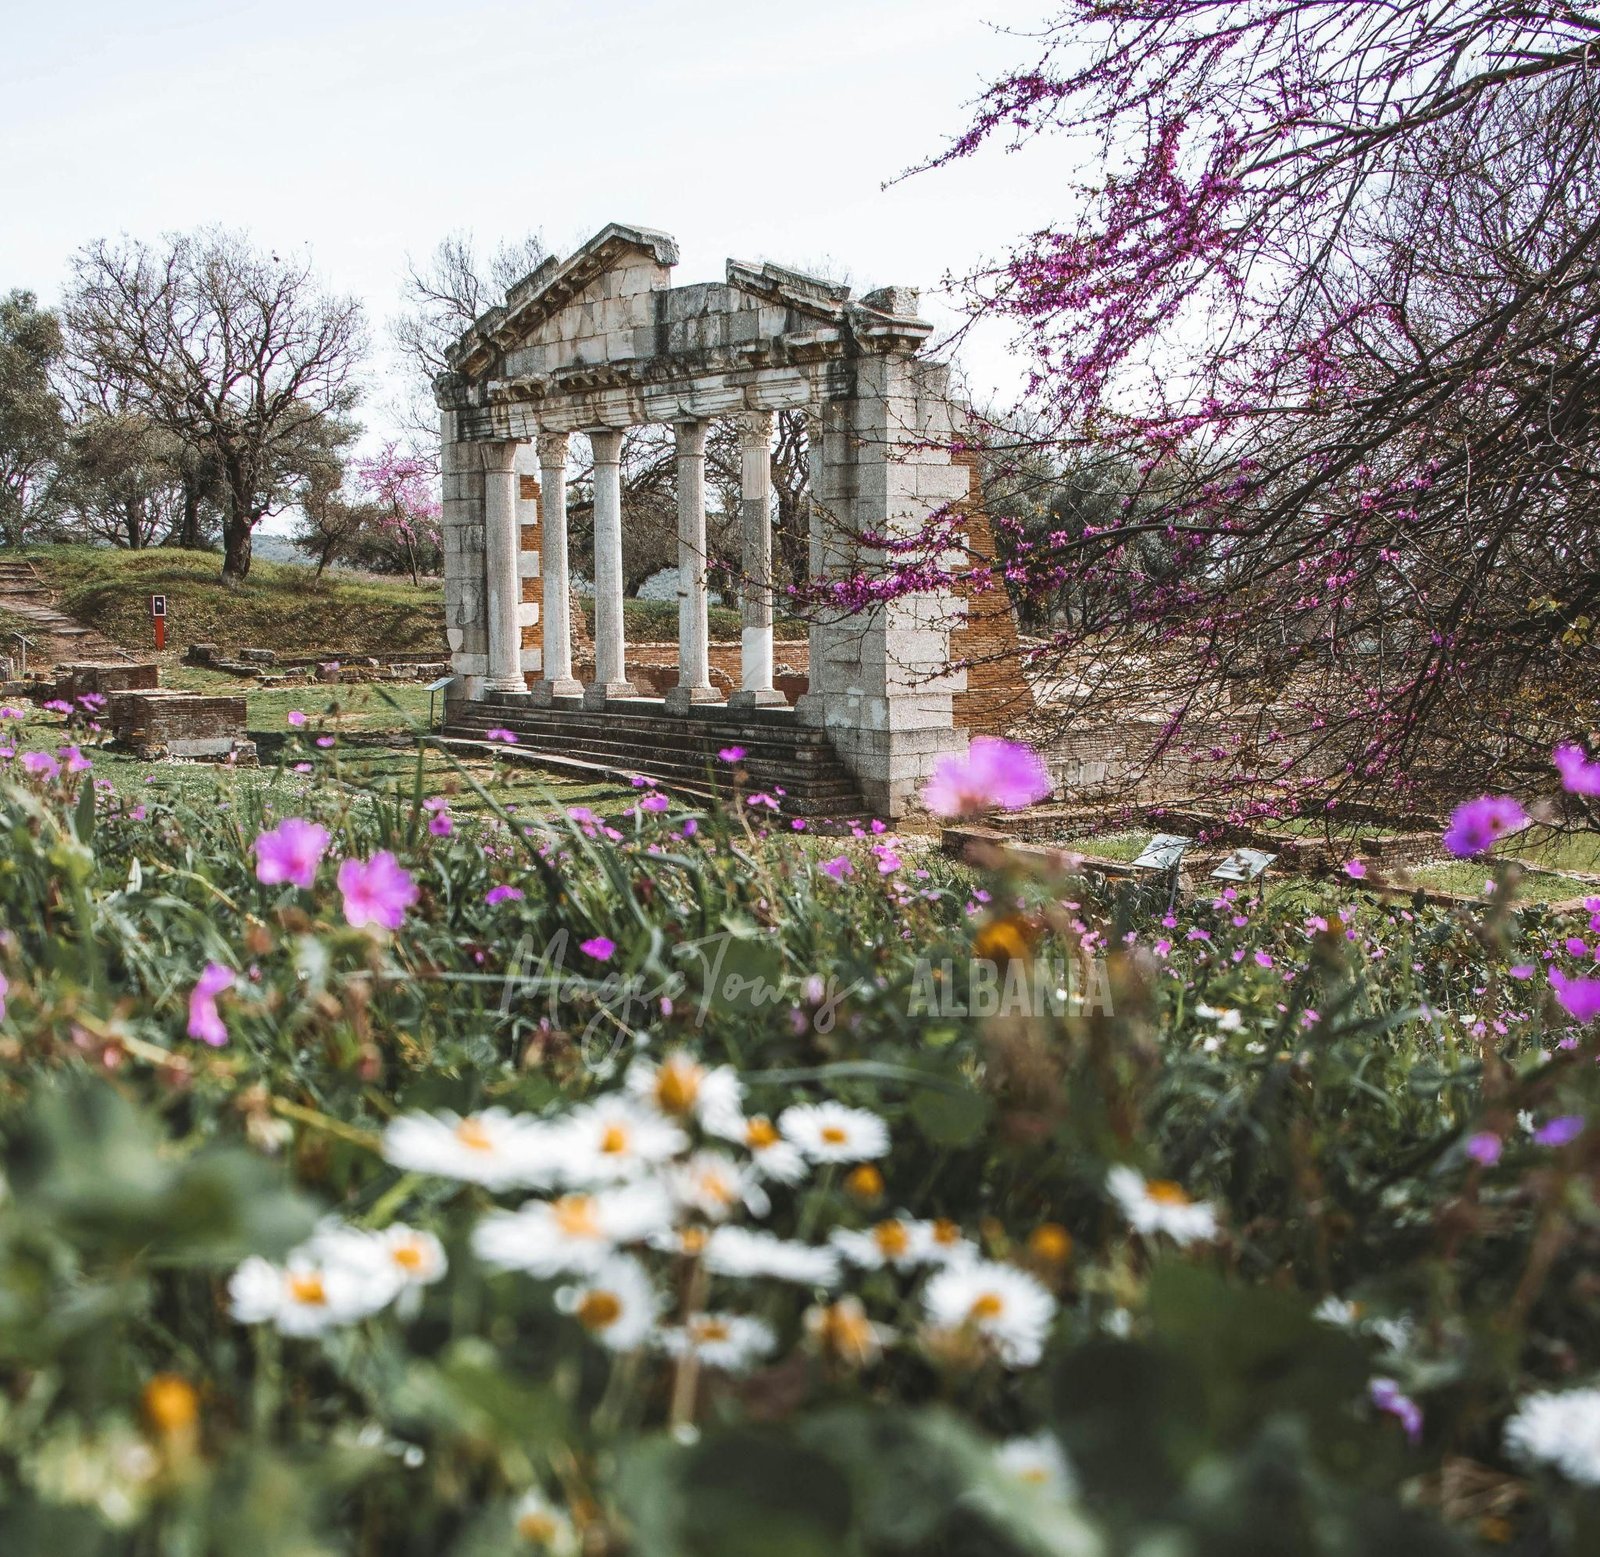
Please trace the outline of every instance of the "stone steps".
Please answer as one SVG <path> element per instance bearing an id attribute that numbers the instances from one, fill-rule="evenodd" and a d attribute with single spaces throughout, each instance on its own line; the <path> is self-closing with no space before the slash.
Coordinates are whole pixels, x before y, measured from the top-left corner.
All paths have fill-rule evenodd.
<path id="1" fill-rule="evenodd" d="M 777 798 L 784 815 L 812 818 L 856 818 L 865 811 L 857 786 L 823 731 L 799 724 L 791 710 L 727 711 L 698 708 L 688 716 L 669 715 L 659 700 L 637 699 L 615 702 L 602 711 L 583 710 L 578 699 L 561 699 L 555 707 L 537 708 L 518 698 L 492 695 L 481 702 L 452 703 L 445 732 L 447 743 L 468 743 L 507 757 L 593 777 L 627 780 L 641 773 L 665 789 L 704 799 L 765 792 Z M 483 740 L 486 732 L 497 727 L 510 729 L 518 737 L 515 747 Z M 737 744 L 746 754 L 736 765 L 721 761 L 718 751 Z"/>

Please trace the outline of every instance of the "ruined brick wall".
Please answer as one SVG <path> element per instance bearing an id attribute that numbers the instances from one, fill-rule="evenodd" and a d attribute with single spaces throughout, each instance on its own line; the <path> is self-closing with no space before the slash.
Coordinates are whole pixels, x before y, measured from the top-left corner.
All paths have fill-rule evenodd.
<path id="1" fill-rule="evenodd" d="M 950 634 L 952 662 L 966 665 L 966 690 L 953 696 L 954 723 L 976 734 L 1003 734 L 1034 711 L 1034 698 L 1022 672 L 1021 648 L 1016 620 L 1003 585 L 970 591 L 958 586 L 958 592 L 967 603 L 966 625 Z M 967 525 L 970 551 L 978 557 L 991 562 L 996 554 L 993 532 L 982 502 L 978 450 L 954 451 L 951 462 L 969 470 L 969 498 L 961 506 Z"/>

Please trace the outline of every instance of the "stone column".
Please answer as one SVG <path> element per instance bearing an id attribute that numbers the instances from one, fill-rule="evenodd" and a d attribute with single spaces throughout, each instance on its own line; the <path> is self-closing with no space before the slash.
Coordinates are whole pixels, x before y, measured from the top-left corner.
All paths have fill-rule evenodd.
<path id="1" fill-rule="evenodd" d="M 518 475 L 516 470 L 517 440 L 486 442 L 480 445 L 485 475 L 484 516 L 488 664 L 485 691 L 527 693 L 527 683 L 521 668 L 521 627 L 520 530 L 517 513 Z"/>
<path id="2" fill-rule="evenodd" d="M 741 512 L 743 585 L 741 592 L 742 650 L 742 686 L 728 700 L 730 709 L 786 704 L 786 699 L 773 686 L 773 653 L 770 502 L 771 492 L 771 446 L 774 418 L 770 411 L 745 411 L 735 415 L 741 451 Z"/>
<path id="3" fill-rule="evenodd" d="M 635 688 L 626 680 L 621 517 L 621 431 L 601 427 L 588 433 L 593 448 L 595 631 L 595 679 L 584 692 L 584 705 L 588 708 L 602 708 L 608 698 L 637 696 Z"/>
<path id="4" fill-rule="evenodd" d="M 535 702 L 549 704 L 556 696 L 580 696 L 584 688 L 573 676 L 571 638 L 569 562 L 568 554 L 566 470 L 569 434 L 543 431 L 537 441 L 541 478 L 541 569 L 543 600 L 543 677 L 532 689 Z"/>
<path id="5" fill-rule="evenodd" d="M 669 692 L 666 701 L 668 712 L 686 713 L 694 703 L 717 701 L 719 696 L 710 681 L 706 569 L 705 466 L 707 423 L 702 420 L 684 420 L 675 424 L 677 459 L 679 639 L 679 684 Z"/>

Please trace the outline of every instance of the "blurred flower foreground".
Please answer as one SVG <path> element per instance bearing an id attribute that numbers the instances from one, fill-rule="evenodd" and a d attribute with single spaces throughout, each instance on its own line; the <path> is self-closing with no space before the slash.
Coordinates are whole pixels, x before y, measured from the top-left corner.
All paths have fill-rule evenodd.
<path id="1" fill-rule="evenodd" d="M 1600 1550 L 1600 1238 L 1595 1050 L 1597 898 L 1579 914 L 1519 904 L 1513 872 L 1493 867 L 1482 903 L 1444 911 L 1366 868 L 1177 902 L 1008 858 L 958 863 L 877 824 L 823 841 L 755 805 L 692 813 L 645 782 L 610 815 L 552 804 L 516 814 L 463 771 L 446 788 L 375 797 L 341 781 L 338 746 L 292 730 L 283 765 L 194 806 L 117 792 L 56 712 L 23 710 L 0 730 L 0 1552 L 311 1557 L 521 1553 L 658 1557 L 885 1557 L 1586 1552 Z M 925 799 L 942 816 L 1030 803 L 1049 783 L 1033 754 L 991 742 L 941 771 Z M 1522 816 L 1515 798 L 1484 796 L 1452 820 L 1447 846 L 1473 858 Z M 1556 769 L 1581 785 L 1588 759 L 1563 752 Z"/>

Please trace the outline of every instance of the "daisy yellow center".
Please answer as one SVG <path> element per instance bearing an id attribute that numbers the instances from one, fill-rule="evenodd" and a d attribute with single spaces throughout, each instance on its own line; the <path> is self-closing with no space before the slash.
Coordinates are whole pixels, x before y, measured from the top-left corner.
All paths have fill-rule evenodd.
<path id="1" fill-rule="evenodd" d="M 1161 1206 L 1185 1206 L 1189 1204 L 1189 1198 L 1183 1189 L 1175 1182 L 1167 1180 L 1152 1180 L 1146 1184 L 1147 1197 Z"/>
<path id="2" fill-rule="evenodd" d="M 687 1113 L 693 1108 L 698 1097 L 702 1073 L 699 1067 L 684 1059 L 673 1059 L 663 1064 L 656 1076 L 654 1089 L 656 1101 L 663 1112 L 674 1114 Z"/>
<path id="3" fill-rule="evenodd" d="M 1072 1250 L 1072 1238 L 1065 1228 L 1055 1223 L 1042 1223 L 1032 1231 L 1028 1241 L 1030 1251 L 1039 1258 L 1054 1264 L 1063 1263 L 1069 1258 Z"/>
<path id="4" fill-rule="evenodd" d="M 823 1143 L 836 1146 L 845 1144 L 848 1140 L 848 1132 L 839 1125 L 828 1125 L 822 1127 L 819 1133 L 820 1139 Z"/>
<path id="5" fill-rule="evenodd" d="M 581 1324 L 590 1331 L 604 1330 L 616 1322 L 622 1314 L 622 1303 L 616 1295 L 602 1289 L 596 1289 L 586 1293 L 577 1307 L 576 1316 Z"/>
<path id="6" fill-rule="evenodd" d="M 392 1250 L 392 1258 L 401 1269 L 409 1273 L 415 1273 L 421 1270 L 425 1263 L 425 1254 L 419 1242 L 414 1239 L 399 1244 Z"/>
<path id="7" fill-rule="evenodd" d="M 161 1432 L 175 1434 L 186 1430 L 194 1424 L 199 1414 L 199 1398 L 194 1388 L 185 1380 L 172 1374 L 161 1374 L 151 1379 L 145 1387 L 142 1399 L 145 1412 L 152 1424 Z"/>
<path id="8" fill-rule="evenodd" d="M 975 1299 L 969 1311 L 969 1319 L 979 1322 L 993 1320 L 1000 1317 L 1005 1307 L 1003 1300 L 999 1295 L 992 1292 L 985 1292 Z"/>
<path id="9" fill-rule="evenodd" d="M 726 1341 L 731 1333 L 726 1322 L 719 1319 L 701 1319 L 696 1322 L 694 1332 L 696 1340 L 702 1343 Z"/>
<path id="10" fill-rule="evenodd" d="M 766 1117 L 757 1117 L 749 1120 L 746 1126 L 746 1143 L 751 1150 L 762 1150 L 777 1144 L 779 1137 L 777 1130 Z"/>
<path id="11" fill-rule="evenodd" d="M 606 1127 L 601 1136 L 599 1148 L 602 1153 L 608 1155 L 620 1155 L 628 1151 L 630 1143 L 629 1133 L 623 1125 L 611 1124 Z"/>
<path id="12" fill-rule="evenodd" d="M 590 1239 L 599 1237 L 601 1233 L 592 1197 L 585 1195 L 568 1195 L 556 1200 L 551 1207 L 553 1217 L 559 1230 L 567 1237 Z"/>
<path id="13" fill-rule="evenodd" d="M 934 1242 L 942 1247 L 952 1247 L 961 1241 L 961 1233 L 958 1224 L 949 1219 L 941 1218 L 932 1223 L 932 1237 Z"/>
<path id="14" fill-rule="evenodd" d="M 680 1248 L 686 1256 L 698 1256 L 706 1248 L 707 1234 L 702 1228 L 685 1228 L 680 1235 Z"/>
<path id="15" fill-rule="evenodd" d="M 708 1170 L 699 1175 L 699 1189 L 706 1198 L 719 1205 L 726 1205 L 732 1202 L 734 1196 L 732 1186 L 723 1174 L 714 1170 Z"/>
<path id="16" fill-rule="evenodd" d="M 478 1152 L 490 1152 L 493 1148 L 493 1143 L 487 1131 L 479 1120 L 470 1117 L 460 1121 L 454 1130 L 455 1137 L 460 1144 L 470 1150 Z"/>
<path id="17" fill-rule="evenodd" d="M 548 1544 L 554 1539 L 557 1527 L 555 1521 L 549 1514 L 538 1511 L 530 1511 L 521 1515 L 517 1523 L 517 1532 L 522 1539 L 531 1543 Z"/>
<path id="18" fill-rule="evenodd" d="M 325 1306 L 327 1302 L 326 1290 L 321 1274 L 314 1273 L 294 1273 L 289 1276 L 287 1284 L 289 1296 L 293 1302 L 307 1306 Z"/>
<path id="19" fill-rule="evenodd" d="M 881 1253 L 887 1258 L 896 1258 L 904 1256 L 909 1249 L 910 1241 L 909 1232 L 903 1223 L 891 1220 L 880 1223 L 873 1230 L 873 1238 Z"/>
<path id="20" fill-rule="evenodd" d="M 1050 1478 L 1044 1467 L 1035 1465 L 1026 1467 L 1021 1470 L 1019 1479 L 1025 1483 L 1039 1485 L 1046 1483 Z"/>

